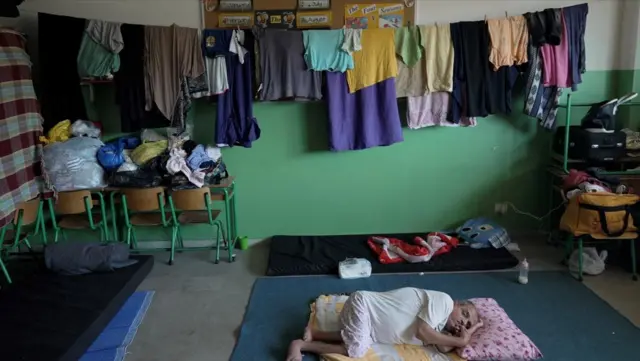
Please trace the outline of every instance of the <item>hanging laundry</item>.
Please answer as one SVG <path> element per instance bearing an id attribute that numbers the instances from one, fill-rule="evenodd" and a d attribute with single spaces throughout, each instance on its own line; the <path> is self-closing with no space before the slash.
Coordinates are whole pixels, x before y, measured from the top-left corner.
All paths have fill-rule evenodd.
<path id="1" fill-rule="evenodd" d="M 205 56 L 206 79 L 208 87 L 208 95 L 214 95 L 221 94 L 229 89 L 229 86 L 225 55 L 232 55 L 231 49 L 233 40 L 233 31 L 225 30 L 213 30 L 205 29 L 203 32 L 203 51 Z"/>
<path id="2" fill-rule="evenodd" d="M 416 26 L 411 26 L 407 27 L 402 27 L 395 30 L 394 42 L 395 42 L 396 53 L 408 67 L 414 66 L 422 57 L 422 48 L 419 28 Z"/>
<path id="3" fill-rule="evenodd" d="M 405 64 L 399 56 L 397 56 L 397 62 L 398 74 L 395 79 L 396 97 L 398 98 L 412 96 L 423 96 L 426 92 L 426 88 L 425 59 L 423 58 L 417 63 L 410 67 Z"/>
<path id="4" fill-rule="evenodd" d="M 263 85 L 260 95 L 260 100 L 278 100 L 288 98 L 322 99 L 322 73 L 308 70 L 303 56 L 304 52 L 304 47 L 302 31 L 273 29 L 264 29 L 259 35 L 261 57 L 260 61 L 263 79 Z"/>
<path id="5" fill-rule="evenodd" d="M 348 69 L 354 69 L 354 64 L 353 57 L 341 48 L 344 42 L 344 33 L 342 29 L 337 30 L 311 30 L 303 31 L 303 38 L 305 50 L 304 57 L 306 63 L 309 70 L 322 71 L 333 71 L 344 72 Z"/>
<path id="6" fill-rule="evenodd" d="M 241 63 L 237 55 L 233 54 L 224 57 L 229 81 L 229 90 L 218 96 L 215 142 L 219 146 L 230 146 L 239 145 L 248 148 L 252 146 L 252 142 L 260 137 L 261 131 L 256 119 L 253 115 L 253 74 L 251 70 L 254 62 L 252 58 L 254 42 L 253 34 L 247 32 L 244 46 L 247 51 L 245 55 L 244 63 Z M 223 30 L 225 39 L 229 38 L 230 30 Z M 303 60 L 300 52 L 300 59 Z"/>
<path id="7" fill-rule="evenodd" d="M 421 96 L 415 97 L 409 96 L 407 102 L 407 121 L 409 129 L 417 129 L 434 126 L 455 127 L 461 126 L 464 127 L 472 127 L 477 125 L 476 119 L 462 116 L 458 124 L 447 120 L 452 118 L 449 115 L 451 96 L 450 92 L 433 92 Z"/>
<path id="8" fill-rule="evenodd" d="M 491 43 L 491 48 L 489 58 L 493 65 L 494 71 L 503 66 L 520 65 L 528 62 L 527 51 L 529 36 L 526 19 L 522 16 L 513 16 L 502 19 L 491 19 L 487 21 Z"/>
<path id="9" fill-rule="evenodd" d="M 124 43 L 121 31 L 121 25 L 122 24 L 98 20 L 90 20 L 87 26 L 86 32 L 91 38 L 93 40 L 112 52 L 117 54 L 123 49 Z"/>
<path id="10" fill-rule="evenodd" d="M 110 77 L 120 69 L 120 58 L 118 54 L 112 52 L 91 38 L 88 33 L 84 33 L 77 59 L 78 73 L 81 77 Z"/>
<path id="11" fill-rule="evenodd" d="M 557 115 L 559 98 L 563 90 L 555 86 L 545 87 L 542 84 L 543 70 L 540 52 L 540 48 L 535 46 L 530 42 L 528 47 L 529 69 L 528 67 L 527 82 L 525 88 L 525 98 L 524 113 L 529 116 L 537 118 L 540 122 L 540 125 L 548 129 L 554 129 Z"/>
<path id="12" fill-rule="evenodd" d="M 395 82 L 396 92 L 396 97 L 419 96 L 424 95 L 426 91 L 426 67 L 425 60 L 422 56 L 422 48 L 419 29 L 415 27 L 407 27 L 396 29 L 395 38 L 394 38 L 396 50 L 396 60 L 398 71 Z"/>
<path id="13" fill-rule="evenodd" d="M 45 131 L 60 121 L 66 119 L 88 119 L 83 98 L 78 72 L 77 59 L 85 28 L 85 19 L 54 15 L 42 13 L 38 13 L 38 48 L 40 85 L 39 100 L 41 107 Z"/>
<path id="14" fill-rule="evenodd" d="M 331 72 L 326 72 L 327 92 L 326 98 L 329 116 L 329 136 L 330 150 L 334 151 L 355 150 L 388 145 L 403 141 L 402 130 L 395 93 L 395 86 L 393 77 L 360 90 L 355 93 L 350 93 L 346 81 L 347 73 Z"/>
<path id="15" fill-rule="evenodd" d="M 588 10 L 588 3 L 563 8 L 563 12 L 566 30 L 567 39 L 569 51 L 569 65 L 570 77 L 572 82 L 571 86 L 573 91 L 577 91 L 577 84 L 582 83 L 582 75 L 586 70 L 586 49 L 584 37 L 585 35 Z"/>
<path id="16" fill-rule="evenodd" d="M 508 67 L 502 67 L 496 71 L 492 71 L 489 61 L 489 35 L 487 25 L 483 20 L 475 22 L 462 22 L 451 24 L 451 31 L 455 52 L 462 55 L 455 58 L 460 62 L 457 76 L 461 79 L 459 83 L 460 89 L 453 92 L 456 100 L 453 106 L 460 107 L 465 103 L 467 108 L 465 114 L 459 109 L 454 111 L 454 115 L 459 114 L 471 117 L 484 117 L 496 113 L 510 114 L 512 97 L 511 92 L 517 76 L 517 71 L 514 66 Z"/>
<path id="17" fill-rule="evenodd" d="M 119 54 L 120 58 L 120 70 L 114 74 L 114 79 L 116 95 L 116 102 L 120 107 L 121 128 L 122 132 L 134 132 L 146 128 L 160 128 L 170 126 L 169 119 L 162 115 L 156 107 L 150 111 L 145 110 L 145 74 L 144 70 L 145 34 L 144 26 L 140 25 L 124 24 L 121 27 L 122 40 L 126 45 Z"/>
<path id="18" fill-rule="evenodd" d="M 543 63 L 543 84 L 545 87 L 554 86 L 565 88 L 571 87 L 572 82 L 571 78 L 571 74 L 569 70 L 569 56 L 567 30 L 565 26 L 564 17 L 561 12 L 561 18 L 562 32 L 563 36 L 559 45 L 555 45 L 545 44 L 540 47 L 540 51 Z"/>
<path id="19" fill-rule="evenodd" d="M 426 88 L 428 92 L 447 91 L 452 92 L 453 85 L 454 52 L 449 25 L 444 25 L 440 25 L 424 26 L 420 26 L 421 40 L 425 53 L 426 75 L 427 79 Z"/>
<path id="20" fill-rule="evenodd" d="M 528 29 L 530 36 L 530 41 L 537 47 L 547 44 L 554 45 L 559 45 L 561 41 L 563 32 L 562 25 L 561 14 L 560 9 L 546 9 L 543 11 L 523 14 L 527 21 Z"/>
<path id="21" fill-rule="evenodd" d="M 173 25 L 169 27 L 149 26 L 145 27 L 145 49 L 146 53 L 145 68 L 145 84 L 146 110 L 152 110 L 154 102 L 163 115 L 168 119 L 172 118 L 180 95 L 182 83 L 185 77 L 194 78 L 202 75 L 205 71 L 198 31 L 197 29 L 185 28 Z"/>
<path id="22" fill-rule="evenodd" d="M 381 82 L 390 78 L 396 77 L 398 72 L 395 54 L 394 29 L 385 28 L 383 29 L 367 29 L 363 31 L 361 40 L 362 50 L 353 53 L 355 67 L 351 70 L 347 70 L 346 74 L 350 93 Z"/>
<path id="23" fill-rule="evenodd" d="M 344 33 L 344 41 L 342 47 L 342 49 L 350 54 L 354 52 L 362 50 L 361 37 L 362 39 L 362 29 L 345 28 L 347 29 L 343 29 Z"/>

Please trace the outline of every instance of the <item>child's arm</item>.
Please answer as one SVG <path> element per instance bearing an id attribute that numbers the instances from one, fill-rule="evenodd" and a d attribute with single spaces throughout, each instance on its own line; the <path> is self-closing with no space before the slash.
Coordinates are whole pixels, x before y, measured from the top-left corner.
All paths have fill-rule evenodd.
<path id="1" fill-rule="evenodd" d="M 422 319 L 418 319 L 418 326 L 416 336 L 424 345 L 433 345 L 438 347 L 449 348 L 457 348 L 466 346 L 469 342 L 470 337 L 470 333 L 464 333 L 459 337 L 438 332 L 430 326 Z"/>
<path id="2" fill-rule="evenodd" d="M 447 333 L 441 333 L 435 330 L 422 319 L 418 319 L 418 327 L 416 337 L 426 345 L 433 345 L 437 347 L 440 352 L 448 352 L 455 348 L 461 348 L 466 346 L 469 342 L 472 334 L 484 324 L 480 322 L 469 329 L 463 328 L 461 331 L 459 336 L 454 336 Z"/>

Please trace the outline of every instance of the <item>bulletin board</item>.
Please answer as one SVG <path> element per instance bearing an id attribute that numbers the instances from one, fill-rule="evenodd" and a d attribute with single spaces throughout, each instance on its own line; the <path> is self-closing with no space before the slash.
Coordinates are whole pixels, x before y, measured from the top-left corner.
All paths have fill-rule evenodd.
<path id="1" fill-rule="evenodd" d="M 334 29 L 342 28 L 345 24 L 345 6 L 351 4 L 367 5 L 376 4 L 383 4 L 387 5 L 400 4 L 405 5 L 405 0 L 331 0 L 331 5 L 330 9 L 324 10 L 308 10 L 309 13 L 330 13 L 329 26 L 325 26 Z M 236 12 L 231 14 L 233 17 L 237 18 L 241 28 L 250 28 L 254 23 L 248 24 L 244 21 L 249 16 L 253 17 L 256 11 L 277 11 L 275 10 L 286 12 L 293 11 L 294 15 L 298 10 L 298 0 L 253 0 L 253 9 L 246 12 Z M 208 11 L 204 10 L 204 24 L 205 28 L 214 28 L 225 27 L 219 24 L 219 20 L 222 13 L 229 14 L 228 12 L 220 11 L 217 6 L 214 11 Z M 403 26 L 415 24 L 415 4 L 410 7 L 404 6 Z M 407 1 L 407 3 L 416 3 L 413 1 Z M 298 24 L 297 28 L 303 28 Z M 211 0 L 217 3 L 217 0 Z M 235 26 L 227 26 L 228 27 L 237 27 Z M 203 3 L 207 1 L 203 0 Z"/>

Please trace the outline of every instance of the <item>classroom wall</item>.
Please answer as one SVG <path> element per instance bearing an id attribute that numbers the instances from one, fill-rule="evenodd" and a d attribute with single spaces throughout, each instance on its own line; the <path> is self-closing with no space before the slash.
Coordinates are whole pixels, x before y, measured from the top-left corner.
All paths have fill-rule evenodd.
<path id="1" fill-rule="evenodd" d="M 254 111 L 262 130 L 262 136 L 251 149 L 235 148 L 223 150 L 224 158 L 231 173 L 237 177 L 240 234 L 256 239 L 277 234 L 325 234 L 401 232 L 443 229 L 455 226 L 467 218 L 482 215 L 493 216 L 494 202 L 511 201 L 522 210 L 538 214 L 545 213 L 551 203 L 547 177 L 544 171 L 547 160 L 550 134 L 537 126 L 536 121 L 521 115 L 523 100 L 519 95 L 514 101 L 514 114 L 508 117 L 494 116 L 479 120 L 479 127 L 463 129 L 439 128 L 404 131 L 405 142 L 387 147 L 339 153 L 328 152 L 326 111 L 323 102 L 299 103 L 256 103 Z M 640 61 L 637 43 L 639 9 L 630 1 L 589 1 L 590 11 L 586 38 L 588 71 L 576 96 L 586 101 L 597 100 L 637 87 L 635 68 Z M 29 0 L 23 5 L 24 13 L 19 22 L 30 25 L 36 11 L 116 21 L 164 25 L 175 24 L 198 27 L 200 20 L 198 1 L 140 0 L 98 1 L 84 0 Z M 417 1 L 417 23 L 446 22 L 504 16 L 505 10 L 510 15 L 557 6 L 573 5 L 585 1 L 527 1 L 523 0 L 467 1 L 449 0 L 445 1 Z M 203 102 L 196 102 L 194 112 L 197 141 L 212 142 L 216 107 Z M 114 125 L 118 123 L 117 109 L 112 103 L 111 89 L 99 89 L 96 105 L 102 120 Z M 537 229 L 539 223 L 512 213 L 497 218 L 513 230 Z M 637 37 L 629 36 L 630 28 Z M 201 236 L 194 232 L 192 239 Z"/>

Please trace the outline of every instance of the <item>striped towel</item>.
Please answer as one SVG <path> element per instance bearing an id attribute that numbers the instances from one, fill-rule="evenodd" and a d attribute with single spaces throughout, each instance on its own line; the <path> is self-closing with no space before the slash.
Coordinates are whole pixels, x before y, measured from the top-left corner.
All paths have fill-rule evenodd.
<path id="1" fill-rule="evenodd" d="M 43 186 L 41 162 L 42 148 L 38 140 L 43 133 L 42 120 L 39 110 L 39 106 L 32 82 L 30 59 L 25 49 L 26 41 L 22 34 L 12 30 L 0 28 L 0 227 L 4 226 L 11 220 L 17 204 L 34 198 L 40 194 Z"/>
<path id="2" fill-rule="evenodd" d="M 445 354 L 438 352 L 435 348 L 412 345 L 389 345 L 375 344 L 364 357 L 356 360 L 363 361 L 465 361 L 454 353 Z M 315 329 L 326 331 L 339 331 L 338 317 L 348 297 L 344 295 L 320 295 L 310 307 L 310 313 L 309 326 Z M 326 354 L 321 356 L 326 361 L 353 361 L 354 359 L 345 356 L 334 354 Z"/>

